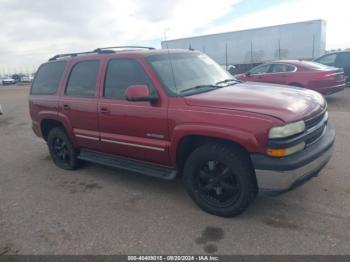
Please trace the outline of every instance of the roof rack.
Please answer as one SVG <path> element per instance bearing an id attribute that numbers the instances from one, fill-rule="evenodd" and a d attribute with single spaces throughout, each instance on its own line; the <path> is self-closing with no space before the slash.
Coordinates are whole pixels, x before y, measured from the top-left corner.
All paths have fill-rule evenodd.
<path id="1" fill-rule="evenodd" d="M 98 48 L 92 51 L 83 52 L 71 53 L 60 54 L 56 55 L 49 59 L 49 61 L 57 60 L 58 58 L 67 57 L 74 57 L 79 55 L 92 54 L 97 54 L 95 53 L 102 54 L 107 54 L 114 53 L 114 51 L 109 49 L 121 49 L 125 48 L 140 49 L 145 49 L 152 50 L 156 49 L 152 47 L 138 46 L 116 46 L 114 47 L 108 47 Z"/>
<path id="2" fill-rule="evenodd" d="M 154 47 L 138 46 L 115 46 L 111 47 L 108 47 L 98 48 L 93 51 L 96 52 L 100 52 L 104 50 L 115 49 L 122 49 L 126 48 L 137 49 L 145 49 L 152 50 L 156 49 Z"/>

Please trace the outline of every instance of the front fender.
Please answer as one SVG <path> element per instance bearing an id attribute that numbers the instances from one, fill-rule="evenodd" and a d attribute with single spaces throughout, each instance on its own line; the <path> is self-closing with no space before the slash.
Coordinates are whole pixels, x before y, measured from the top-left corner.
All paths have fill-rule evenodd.
<path id="1" fill-rule="evenodd" d="M 258 152 L 260 148 L 259 143 L 255 135 L 251 133 L 244 130 L 213 126 L 198 124 L 185 124 L 175 127 L 173 132 L 170 151 L 170 156 L 172 164 L 176 165 L 176 153 L 178 146 L 182 139 L 188 136 L 203 136 L 216 138 L 223 139 L 234 142 L 239 144 L 243 147 L 249 152 Z"/>

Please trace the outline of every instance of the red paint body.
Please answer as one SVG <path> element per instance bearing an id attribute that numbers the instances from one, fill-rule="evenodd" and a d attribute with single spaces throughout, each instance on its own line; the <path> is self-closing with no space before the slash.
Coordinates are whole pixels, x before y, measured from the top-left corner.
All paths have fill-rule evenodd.
<path id="1" fill-rule="evenodd" d="M 50 95 L 30 95 L 30 112 L 33 123 L 33 129 L 38 136 L 43 136 L 42 124 L 44 120 L 52 119 L 62 123 L 75 147 L 91 149 L 101 152 L 118 155 L 170 167 L 176 167 L 177 150 L 182 140 L 188 136 L 203 136 L 223 139 L 232 141 L 242 145 L 249 153 L 265 153 L 269 128 L 304 119 L 320 112 L 325 103 L 323 97 L 316 92 L 254 83 L 243 83 L 200 94 L 184 97 L 169 96 L 152 68 L 145 59 L 148 55 L 165 54 L 164 50 L 145 51 L 128 51 L 105 55 L 85 55 L 66 59 L 68 63 L 56 94 Z M 108 61 L 114 58 L 129 58 L 134 59 L 140 63 L 150 79 L 157 92 L 158 98 L 156 102 L 107 99 L 103 97 L 103 89 L 105 78 L 105 73 Z M 65 90 L 70 72 L 76 63 L 88 60 L 100 60 L 100 66 L 96 87 L 96 98 L 79 98 L 65 96 Z M 134 90 L 130 90 L 130 95 L 134 96 L 147 95 Z M 84 136 L 93 137 L 97 140 L 85 139 Z M 107 143 L 103 141 L 118 141 L 118 143 Z"/>
<path id="2" fill-rule="evenodd" d="M 344 70 L 342 69 L 320 65 L 317 69 L 317 65 L 306 61 L 290 60 L 285 61 L 278 61 L 258 66 L 270 65 L 266 72 L 255 74 L 241 74 L 235 75 L 236 78 L 242 81 L 270 83 L 284 85 L 298 86 L 314 90 L 322 94 L 327 95 L 344 90 L 346 83 L 346 79 L 344 75 Z M 275 65 L 286 65 L 294 69 L 288 72 L 274 72 L 273 67 Z M 254 68 L 248 72 L 253 70 Z"/>

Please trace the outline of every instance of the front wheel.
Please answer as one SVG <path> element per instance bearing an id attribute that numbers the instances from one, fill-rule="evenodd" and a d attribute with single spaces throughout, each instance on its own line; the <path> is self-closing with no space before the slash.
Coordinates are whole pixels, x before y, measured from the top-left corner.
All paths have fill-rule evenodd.
<path id="1" fill-rule="evenodd" d="M 248 157 L 239 148 L 235 148 L 224 144 L 214 143 L 201 146 L 192 153 L 187 160 L 184 169 L 184 182 L 189 194 L 196 204 L 205 211 L 218 216 L 227 217 L 232 217 L 238 215 L 244 211 L 255 197 L 257 192 L 256 183 Z"/>
<path id="2" fill-rule="evenodd" d="M 74 170 L 79 167 L 79 163 L 77 157 L 77 153 L 63 128 L 57 127 L 50 130 L 47 141 L 48 146 L 50 154 L 55 164 L 59 167 L 66 170 Z"/>

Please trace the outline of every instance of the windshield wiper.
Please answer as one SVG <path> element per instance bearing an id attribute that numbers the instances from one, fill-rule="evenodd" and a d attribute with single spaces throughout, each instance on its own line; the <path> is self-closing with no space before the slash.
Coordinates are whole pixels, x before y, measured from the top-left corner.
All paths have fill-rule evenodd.
<path id="1" fill-rule="evenodd" d="M 217 82 L 215 85 L 225 84 L 230 85 L 236 84 L 242 82 L 236 79 L 225 79 L 225 80 Z"/>
<path id="2" fill-rule="evenodd" d="M 200 92 L 204 92 L 217 89 L 220 88 L 221 88 L 221 86 L 215 85 L 197 85 L 197 86 L 182 90 L 183 91 L 180 91 L 181 94 L 188 93 L 197 93 L 197 91 Z"/>

